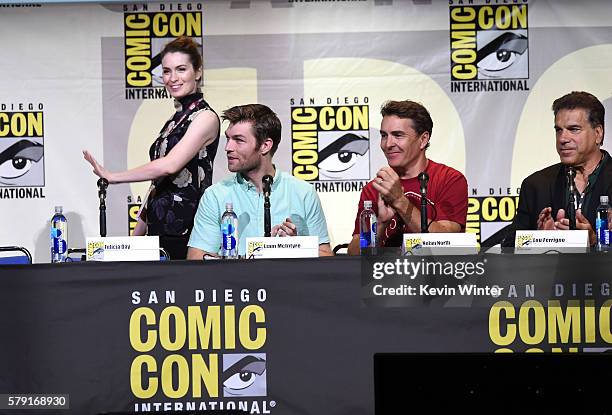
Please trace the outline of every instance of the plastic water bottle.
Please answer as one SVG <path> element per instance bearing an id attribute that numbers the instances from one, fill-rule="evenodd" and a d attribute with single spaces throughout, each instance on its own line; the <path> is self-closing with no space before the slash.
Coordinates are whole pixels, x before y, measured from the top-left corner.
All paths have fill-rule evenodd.
<path id="1" fill-rule="evenodd" d="M 372 201 L 366 200 L 364 203 L 364 208 L 360 215 L 360 246 L 362 254 L 376 254 L 377 238 L 377 218 L 376 214 L 372 209 Z"/>
<path id="2" fill-rule="evenodd" d="M 51 239 L 51 263 L 64 262 L 66 261 L 68 248 L 67 220 L 63 214 L 63 210 L 62 206 L 55 206 L 55 213 L 51 220 L 51 231 L 50 235 Z"/>
<path id="3" fill-rule="evenodd" d="M 229 259 L 236 259 L 238 256 L 238 231 L 237 233 L 238 220 L 237 216 L 234 212 L 232 202 L 226 202 L 226 209 L 221 218 L 222 246 L 222 257 Z"/>
<path id="4" fill-rule="evenodd" d="M 597 246 L 597 250 L 605 250 L 610 246 L 609 227 L 612 212 L 609 205 L 609 199 L 607 195 L 601 195 L 600 198 L 600 204 L 597 209 L 596 214 L 596 224 Z"/>

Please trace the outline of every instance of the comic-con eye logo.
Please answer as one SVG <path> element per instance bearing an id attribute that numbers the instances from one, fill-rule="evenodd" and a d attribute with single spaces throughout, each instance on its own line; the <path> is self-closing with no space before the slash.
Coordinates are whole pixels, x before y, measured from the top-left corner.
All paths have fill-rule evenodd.
<path id="1" fill-rule="evenodd" d="M 222 375 L 223 393 L 223 397 L 233 397 L 238 396 L 242 397 L 251 396 L 267 396 L 266 361 L 266 353 L 256 353 L 254 354 L 223 354 L 223 371 Z"/>
<path id="2" fill-rule="evenodd" d="M 418 250 L 422 248 L 423 244 L 422 238 L 406 238 L 404 241 L 404 251 L 407 252 L 411 252 L 414 250 Z"/>
<path id="3" fill-rule="evenodd" d="M 264 246 L 263 242 L 259 241 L 255 242 L 253 241 L 249 241 L 247 248 L 247 257 L 250 258 L 260 256 L 264 247 Z"/>
<path id="4" fill-rule="evenodd" d="M 522 247 L 531 245 L 532 241 L 533 241 L 534 237 L 531 233 L 530 235 L 520 235 L 517 237 L 516 246 L 518 247 Z"/>
<path id="5" fill-rule="evenodd" d="M 102 241 L 96 241 L 94 242 L 88 242 L 87 247 L 87 257 L 96 260 L 100 261 L 104 259 L 104 242 Z"/>
<path id="6" fill-rule="evenodd" d="M 27 186 L 44 186 L 45 182 L 44 173 L 44 159 L 43 111 L 34 111 L 32 112 L 0 112 L 0 187 Z"/>
<path id="7" fill-rule="evenodd" d="M 151 13 L 137 12 L 124 14 L 124 21 L 125 35 L 124 39 L 125 53 L 125 83 L 127 89 L 140 88 L 155 88 L 164 87 L 160 53 L 165 44 L 182 35 L 193 38 L 198 44 L 202 46 L 202 11 L 192 11 L 190 12 L 161 12 Z M 131 95 L 126 93 L 126 99 L 158 97 L 156 95 L 150 94 L 144 96 L 135 93 Z"/>
<path id="8" fill-rule="evenodd" d="M 292 149 L 293 175 L 303 180 L 312 181 L 369 180 L 370 171 L 369 152 L 370 147 L 368 105 L 356 105 L 353 106 L 293 107 L 291 111 L 292 129 Z"/>
<path id="9" fill-rule="evenodd" d="M 369 139 L 362 135 L 351 133 L 347 133 L 340 136 L 338 132 L 328 132 L 319 134 L 319 144 L 323 147 L 319 152 L 319 180 L 367 180 L 369 171 L 369 159 L 367 155 L 369 151 Z"/>
<path id="10" fill-rule="evenodd" d="M 451 78 L 454 81 L 507 79 L 523 79 L 528 78 L 528 37 L 527 4 L 515 5 L 450 6 Z"/>

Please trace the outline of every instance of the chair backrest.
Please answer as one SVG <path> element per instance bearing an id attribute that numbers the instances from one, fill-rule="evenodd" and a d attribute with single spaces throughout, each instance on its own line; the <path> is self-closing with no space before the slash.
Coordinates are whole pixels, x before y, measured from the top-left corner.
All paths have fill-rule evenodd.
<path id="1" fill-rule="evenodd" d="M 85 261 L 86 255 L 86 250 L 83 248 L 69 248 L 67 253 L 66 262 L 74 262 Z"/>
<path id="2" fill-rule="evenodd" d="M 32 257 L 30 253 L 26 248 L 18 246 L 0 246 L 0 265 L 17 264 L 32 264 Z"/>
<path id="3" fill-rule="evenodd" d="M 509 232 L 513 231 L 512 223 L 510 223 L 505 226 L 490 236 L 485 240 L 481 242 L 481 251 L 488 249 L 499 244 L 502 244 Z"/>
<path id="4" fill-rule="evenodd" d="M 160 254 L 160 261 L 167 261 L 171 260 L 171 258 L 168 252 L 162 247 L 159 248 Z"/>
<path id="5" fill-rule="evenodd" d="M 348 248 L 348 245 L 350 244 L 345 243 L 343 244 L 339 244 L 334 247 L 333 250 L 334 255 L 344 255 L 348 253 L 346 251 L 342 252 L 339 252 L 340 250 Z"/>

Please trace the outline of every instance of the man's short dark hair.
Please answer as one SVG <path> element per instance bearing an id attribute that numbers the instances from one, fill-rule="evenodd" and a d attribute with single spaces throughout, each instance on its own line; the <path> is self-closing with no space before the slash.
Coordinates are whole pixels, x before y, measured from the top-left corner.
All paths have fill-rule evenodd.
<path id="1" fill-rule="evenodd" d="M 593 95 L 587 92 L 581 91 L 574 91 L 557 99 L 553 103 L 552 107 L 555 117 L 560 110 L 567 110 L 582 109 L 586 111 L 588 116 L 588 120 L 592 127 L 595 128 L 600 125 L 601 125 L 604 130 L 605 109 L 602 103 Z"/>
<path id="2" fill-rule="evenodd" d="M 425 132 L 428 132 L 431 138 L 433 123 L 429 112 L 422 104 L 408 100 L 402 101 L 386 101 L 381 108 L 381 113 L 382 117 L 395 115 L 399 118 L 412 120 L 413 127 L 419 136 Z M 429 142 L 426 147 L 427 149 L 429 146 Z"/>
<path id="3" fill-rule="evenodd" d="M 281 140 L 281 123 L 277 115 L 267 106 L 260 104 L 248 104 L 229 108 L 222 113 L 222 119 L 228 121 L 232 124 L 236 124 L 242 122 L 250 122 L 259 148 L 267 138 L 271 138 L 273 142 L 271 153 L 273 156 L 276 151 Z"/>

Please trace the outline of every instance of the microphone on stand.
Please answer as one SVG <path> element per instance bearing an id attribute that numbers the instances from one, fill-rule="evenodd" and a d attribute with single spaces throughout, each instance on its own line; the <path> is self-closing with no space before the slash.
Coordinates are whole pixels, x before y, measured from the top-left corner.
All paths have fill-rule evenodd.
<path id="1" fill-rule="evenodd" d="M 270 175 L 264 175 L 262 178 L 263 189 L 264 199 L 264 237 L 271 237 L 271 228 L 270 205 L 270 199 L 271 189 L 273 182 L 273 177 Z"/>
<path id="2" fill-rule="evenodd" d="M 570 230 L 576 230 L 576 219 L 575 196 L 576 189 L 575 182 L 576 172 L 574 166 L 568 166 L 566 171 L 567 177 L 569 197 L 569 205 L 567 210 L 569 225 Z"/>
<path id="3" fill-rule="evenodd" d="M 418 174 L 418 179 L 420 184 L 421 204 L 420 208 L 421 220 L 421 233 L 428 233 L 427 204 L 427 188 L 429 177 L 428 172 L 422 172 Z"/>
<path id="4" fill-rule="evenodd" d="M 104 178 L 100 178 L 97 182 L 98 190 L 98 194 L 100 202 L 99 210 L 100 210 L 99 224 L 100 226 L 100 236 L 105 237 L 107 232 L 106 229 L 106 206 L 105 202 L 106 194 L 106 190 L 109 184 L 108 180 Z"/>

